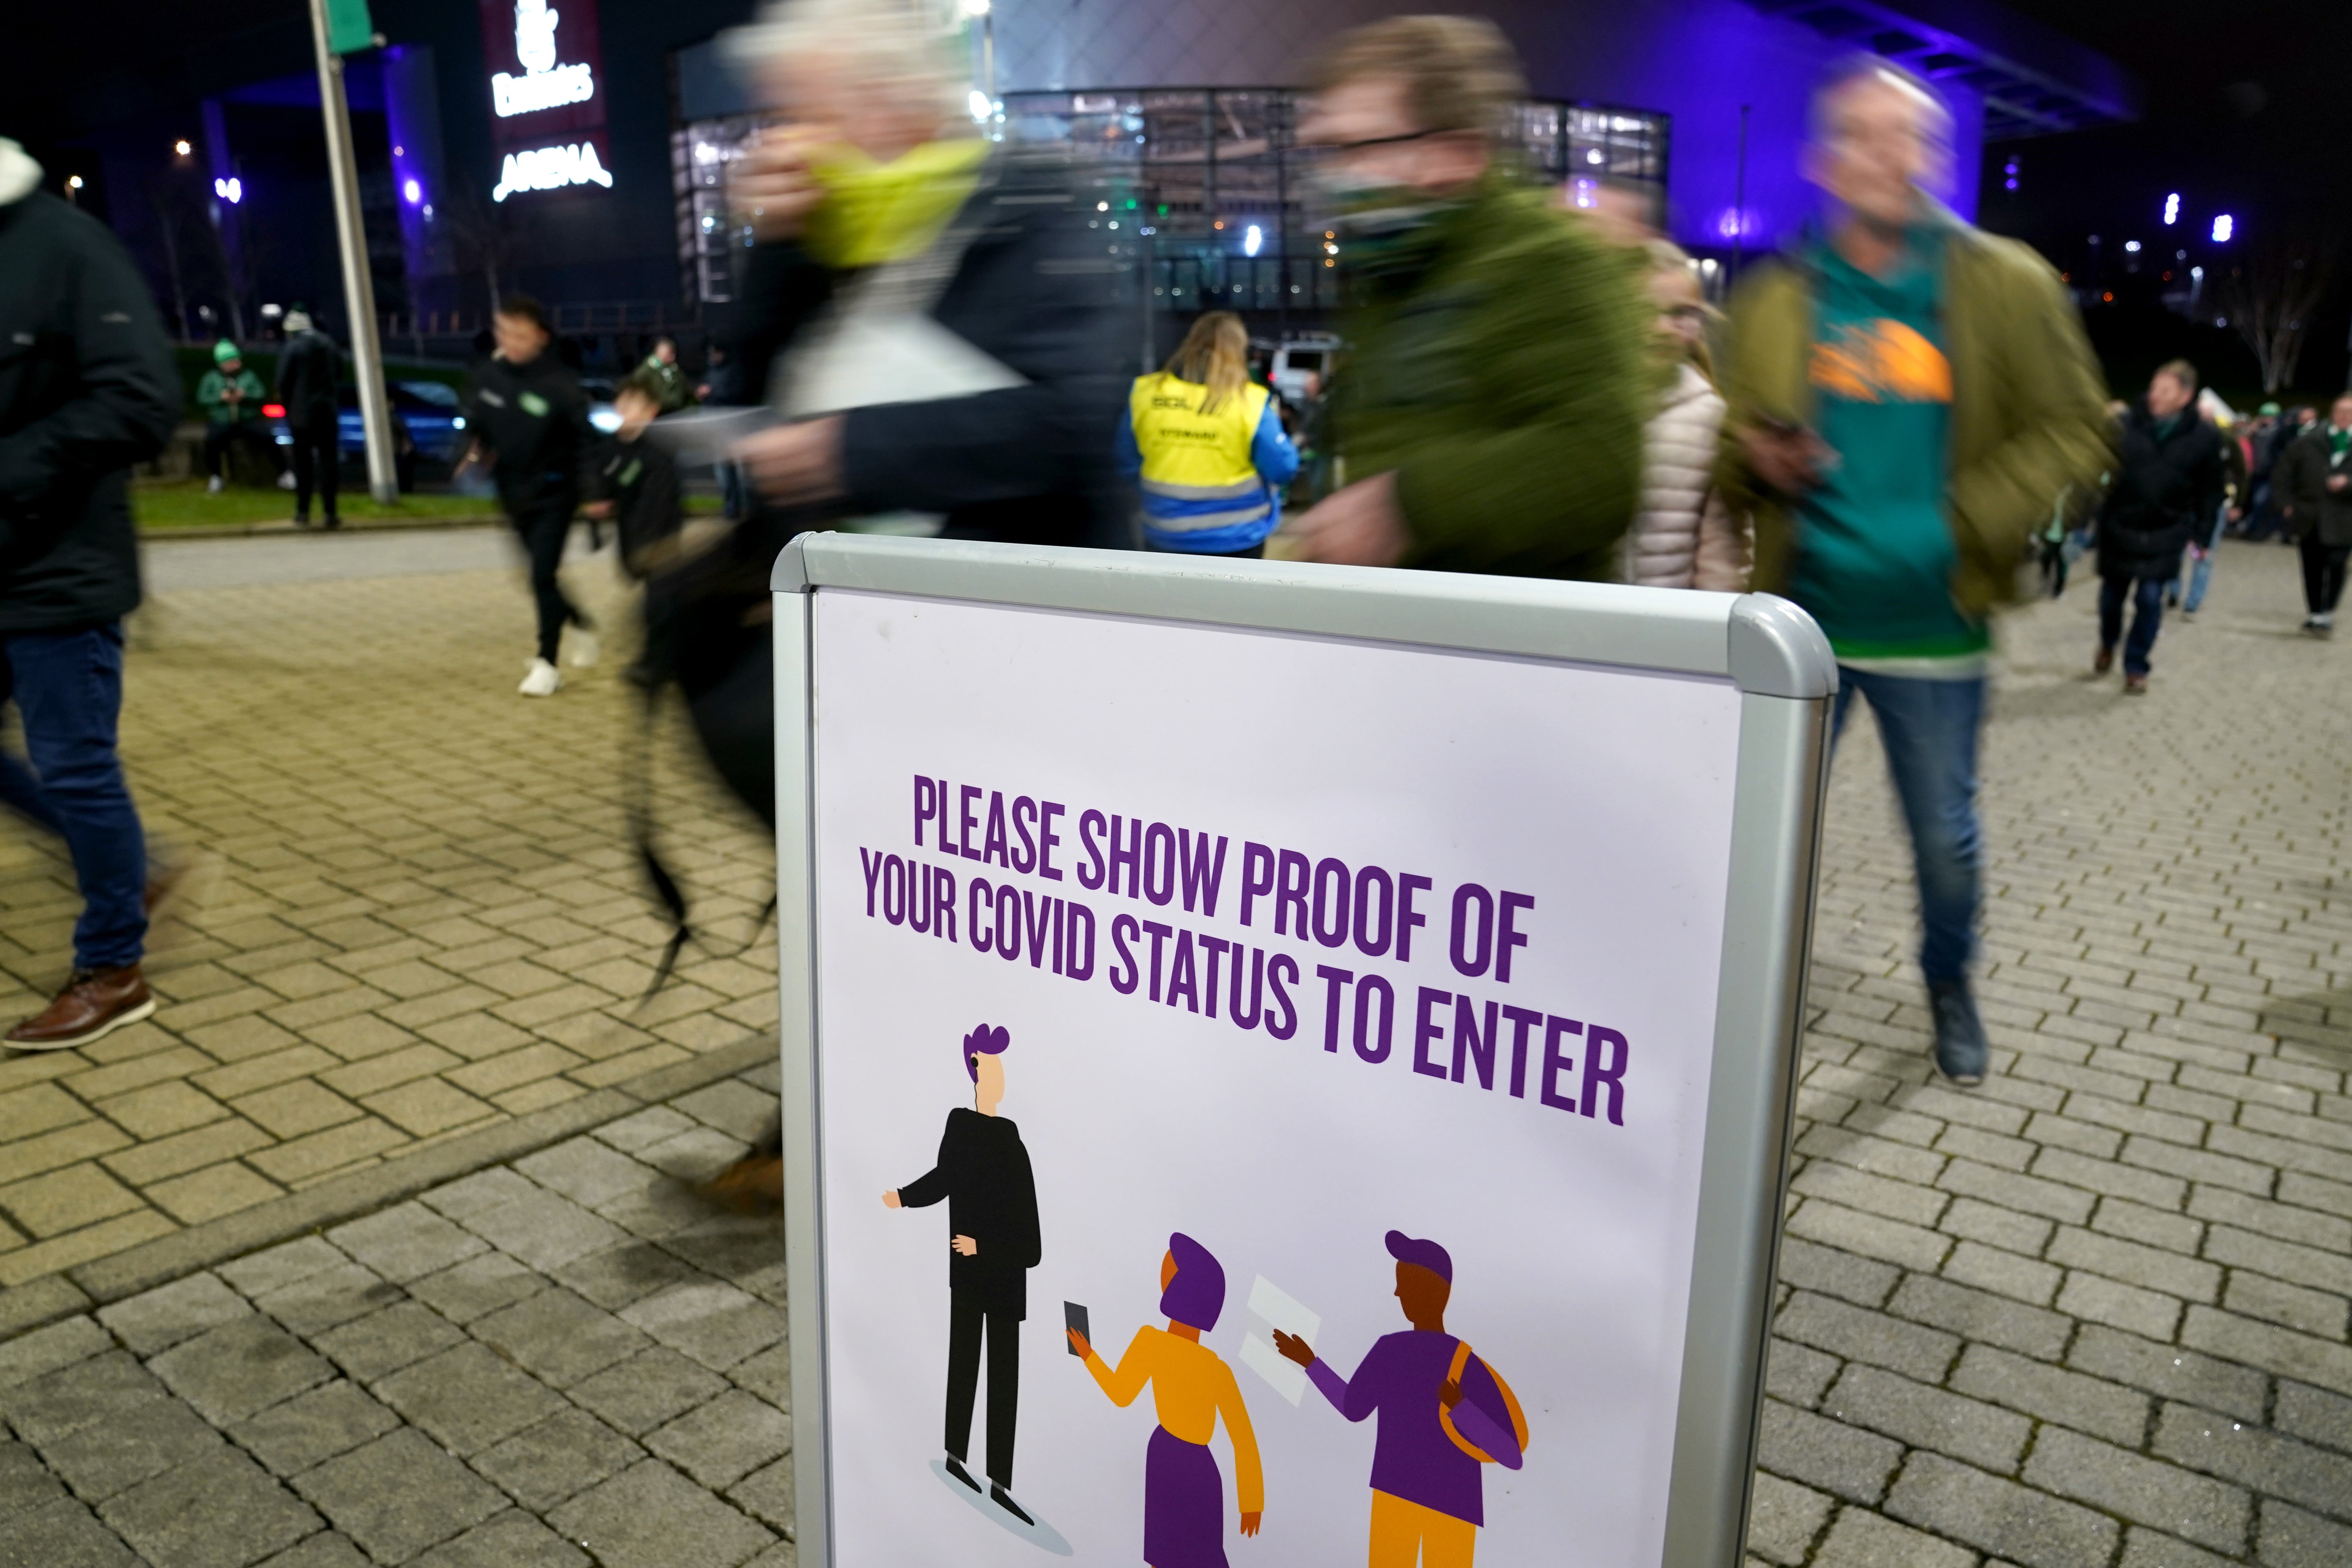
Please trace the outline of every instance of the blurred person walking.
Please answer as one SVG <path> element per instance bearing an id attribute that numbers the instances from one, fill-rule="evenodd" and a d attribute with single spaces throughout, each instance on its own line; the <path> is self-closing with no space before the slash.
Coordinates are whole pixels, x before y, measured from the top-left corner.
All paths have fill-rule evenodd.
<path id="1" fill-rule="evenodd" d="M 1640 504 L 1647 365 L 1636 268 L 1588 226 L 1572 224 L 1507 169 L 1496 142 L 1525 86 L 1512 48 L 1492 22 L 1464 16 L 1405 16 L 1344 33 L 1313 71 L 1314 100 L 1300 130 L 1338 246 L 1350 354 L 1332 391 L 1335 443 L 1354 479 L 1296 519 L 1284 536 L 1306 560 L 1570 579 L 1612 580 L 1621 571 L 1620 543 Z"/>
<path id="2" fill-rule="evenodd" d="M 245 363 L 236 343 L 222 339 L 213 346 L 214 365 L 199 381 L 195 398 L 207 417 L 207 429 L 202 449 L 202 463 L 207 477 L 207 493 L 219 494 L 228 474 L 229 450 L 234 444 L 258 448 L 282 487 L 290 488 L 293 481 L 264 421 L 263 407 L 267 394 L 259 378 Z"/>
<path id="3" fill-rule="evenodd" d="M 65 841 L 85 905 L 75 927 L 73 971 L 47 1007 L 6 1033 L 7 1049 L 50 1050 L 86 1045 L 156 1010 L 141 972 L 149 921 L 150 879 L 144 833 L 116 752 L 123 673 L 122 618 L 141 603 L 139 556 L 128 496 L 129 468 L 161 452 L 175 427 L 183 396 L 169 342 L 147 288 L 122 247 L 92 217 L 38 188 L 41 168 L 11 140 L 0 142 L 0 329 L 18 348 L 0 357 L 0 701 L 14 701 L 24 732 L 26 762 L 0 753 L 0 803 Z"/>
<path id="4" fill-rule="evenodd" d="M 1744 521 L 1733 516 L 1713 478 L 1725 404 L 1714 384 L 1706 333 L 1713 314 L 1703 299 L 1689 257 L 1673 243 L 1659 238 L 1647 243 L 1649 296 L 1657 311 L 1655 332 L 1667 382 L 1643 434 L 1644 460 L 1641 510 L 1626 539 L 1625 581 L 1638 585 L 1743 593 L 1750 569 L 1751 543 Z"/>
<path id="5" fill-rule="evenodd" d="M 2347 556 L 2352 556 L 2352 392 L 2336 399 L 2327 420 L 2313 422 L 2282 455 L 2273 477 L 2273 488 L 2286 528 L 2299 548 L 2308 612 L 2302 629 L 2314 636 L 2332 636 L 2335 614 L 2345 586 Z"/>
<path id="6" fill-rule="evenodd" d="M 294 522 L 307 528 L 314 488 L 320 499 L 325 528 L 339 529 L 340 423 L 339 383 L 343 353 L 329 336 L 316 329 L 309 313 L 299 306 L 289 310 L 283 320 L 287 341 L 278 362 L 275 395 L 282 406 L 290 441 L 296 504 Z"/>
<path id="7" fill-rule="evenodd" d="M 1982 1081 L 1990 1049 L 1968 979 L 1981 896 L 1976 762 L 1987 694 L 1990 611 L 2012 595 L 2029 538 L 2069 485 L 2095 483 L 2109 452 L 2100 377 L 2075 310 L 2054 270 L 2029 247 L 1969 226 L 1927 194 L 1949 160 L 1950 115 L 1919 78 L 1867 56 L 1840 65 L 1816 94 L 1804 172 L 1829 197 L 1828 222 L 1810 227 L 1790 253 L 1753 269 L 1731 300 L 1723 480 L 1734 503 L 1753 507 L 1757 553 L 1753 587 L 1788 595 L 1820 622 L 1840 663 L 1834 724 L 1840 729 L 1857 692 L 1873 707 L 1913 843 L 1924 933 L 1919 959 L 1933 1009 L 1937 1068 L 1961 1086 Z"/>
<path id="8" fill-rule="evenodd" d="M 2210 423 L 2217 433 L 2223 476 L 2222 497 L 2210 517 L 2200 521 L 2188 547 L 2189 563 L 2185 593 L 2178 581 L 2168 586 L 2167 607 L 2179 606 L 2184 624 L 2193 622 L 2208 594 L 2215 567 L 2214 557 L 2220 540 L 2247 515 L 2250 505 L 2253 456 L 2246 418 L 2234 413 L 2209 386 L 2199 393 L 2195 410 Z"/>
<path id="9" fill-rule="evenodd" d="M 1201 315 L 1160 372 L 1136 378 L 1130 390 L 1129 417 L 1118 426 L 1118 459 L 1120 473 L 1139 485 L 1142 500 L 1141 522 L 1147 548 L 1164 552 L 1257 558 L 1280 520 L 1280 495 L 1297 472 L 1300 460 L 1269 389 L 1249 380 L 1247 330 L 1236 313 L 1220 310 Z"/>
<path id="10" fill-rule="evenodd" d="M 590 517 L 613 520 L 616 525 L 619 563 L 625 577 L 638 582 L 646 579 L 663 562 L 682 525 L 682 487 L 677 460 L 658 444 L 643 438 L 660 412 L 660 388 L 654 377 L 633 374 L 615 392 L 613 405 L 620 424 L 596 448 L 591 458 L 590 501 L 583 510 Z"/>
<path id="11" fill-rule="evenodd" d="M 2201 528 L 2216 525 L 2225 493 L 2221 436 L 2196 410 L 2197 371 L 2187 362 L 2176 359 L 2157 371 L 2142 401 L 2128 411 L 2119 425 L 2117 468 L 2098 522 L 2099 643 L 2093 668 L 2103 675 L 2112 668 L 2118 642 L 2123 643 L 2125 691 L 2144 694 L 2168 586 L 2180 576 L 2183 553 Z M 2125 641 L 2123 616 L 2127 598 L 2134 606 L 2128 640 Z"/>
<path id="12" fill-rule="evenodd" d="M 660 414 L 677 413 L 690 405 L 696 398 L 677 361 L 676 342 L 666 335 L 656 338 L 647 356 L 633 374 L 658 393 Z"/>
<path id="13" fill-rule="evenodd" d="M 563 593 L 558 574 L 579 503 L 584 465 L 595 438 L 579 377 L 549 349 L 554 336 L 546 309 L 535 298 L 506 295 L 494 317 L 496 353 L 478 368 L 466 402 L 473 450 L 489 461 L 501 505 L 526 551 L 537 619 L 537 649 L 518 691 L 531 698 L 553 695 L 563 684 L 555 661 L 566 626 L 575 628 L 571 661 L 575 668 L 593 665 L 599 653 L 592 622 Z"/>

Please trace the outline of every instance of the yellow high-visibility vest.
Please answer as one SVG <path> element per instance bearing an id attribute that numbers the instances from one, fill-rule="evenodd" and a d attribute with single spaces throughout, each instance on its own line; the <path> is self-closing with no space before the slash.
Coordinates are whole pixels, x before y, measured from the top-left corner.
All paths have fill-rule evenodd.
<path id="1" fill-rule="evenodd" d="M 1270 396 L 1267 388 L 1251 383 L 1208 412 L 1201 411 L 1208 388 L 1165 372 L 1137 378 L 1130 392 L 1130 419 L 1142 462 L 1140 484 L 1147 518 L 1156 529 L 1181 531 L 1222 528 L 1270 516 L 1273 500 L 1252 459 L 1252 447 Z"/>

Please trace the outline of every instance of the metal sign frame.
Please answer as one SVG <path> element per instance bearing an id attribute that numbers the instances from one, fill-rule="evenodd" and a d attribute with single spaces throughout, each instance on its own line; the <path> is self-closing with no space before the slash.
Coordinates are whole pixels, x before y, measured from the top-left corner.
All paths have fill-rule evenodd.
<path id="1" fill-rule="evenodd" d="M 1780 598 L 1402 571 L 818 532 L 793 540 L 772 572 L 777 742 L 780 1026 L 798 1552 L 809 1568 L 833 1564 L 820 1079 L 824 1068 L 816 1026 L 814 592 L 830 588 L 1465 651 L 1729 679 L 1742 693 L 1726 920 L 1663 1562 L 1674 1568 L 1737 1568 L 1744 1550 L 1784 1195 L 1836 666 L 1824 636 L 1805 613 Z"/>

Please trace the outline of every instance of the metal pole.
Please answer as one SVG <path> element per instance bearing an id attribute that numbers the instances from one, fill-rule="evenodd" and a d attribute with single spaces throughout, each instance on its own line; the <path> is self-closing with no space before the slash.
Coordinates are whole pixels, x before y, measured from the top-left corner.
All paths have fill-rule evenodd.
<path id="1" fill-rule="evenodd" d="M 355 161 L 341 58 L 330 48 L 325 0 L 309 0 L 331 172 L 339 252 L 344 276 L 344 293 L 362 425 L 370 493 L 380 505 L 397 501 L 397 482 L 390 430 L 389 410 L 357 183 Z"/>

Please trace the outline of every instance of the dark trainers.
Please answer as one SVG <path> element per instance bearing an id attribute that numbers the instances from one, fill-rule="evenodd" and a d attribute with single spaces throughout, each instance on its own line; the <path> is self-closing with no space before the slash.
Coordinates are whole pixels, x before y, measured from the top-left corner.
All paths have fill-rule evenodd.
<path id="1" fill-rule="evenodd" d="M 40 1014 L 17 1025 L 0 1042 L 9 1048 L 25 1051 L 64 1049 L 92 1043 L 116 1028 L 151 1017 L 157 1008 L 142 975 L 139 964 L 135 963 L 116 968 L 77 970 L 51 1004 Z"/>
<path id="2" fill-rule="evenodd" d="M 1034 1520 L 1017 1505 L 1006 1490 L 1000 1485 L 992 1483 L 989 1495 L 993 1502 L 1025 1525 L 1034 1525 Z"/>
<path id="3" fill-rule="evenodd" d="M 1983 1082 L 1989 1059 L 1989 1046 L 1974 1000 L 1966 981 L 1930 983 L 1930 996 L 1935 1026 L 1934 1055 L 1937 1068 L 1951 1083 L 1971 1088 Z"/>
<path id="4" fill-rule="evenodd" d="M 950 1455 L 945 1459 L 945 1468 L 950 1477 L 978 1494 L 982 1489 L 957 1457 Z"/>

